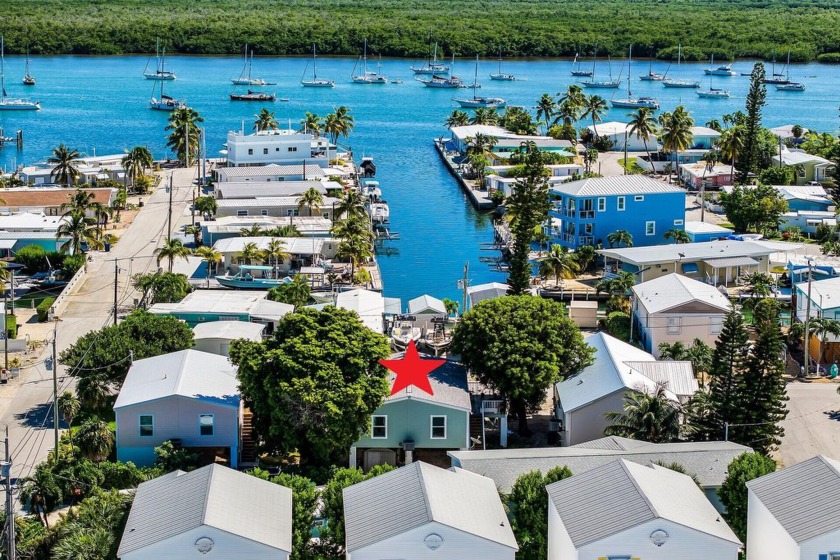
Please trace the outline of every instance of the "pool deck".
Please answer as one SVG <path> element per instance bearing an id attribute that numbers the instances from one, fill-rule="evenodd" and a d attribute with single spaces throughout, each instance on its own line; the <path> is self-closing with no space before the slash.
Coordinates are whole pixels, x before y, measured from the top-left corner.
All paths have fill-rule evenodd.
<path id="1" fill-rule="evenodd" d="M 490 198 L 489 193 L 485 190 L 476 189 L 476 181 L 464 179 L 459 170 L 450 152 L 446 152 L 446 145 L 447 141 L 443 139 L 435 139 L 434 144 L 438 153 L 450 172 L 458 181 L 462 188 L 468 195 L 471 201 L 476 208 L 480 210 L 486 210 L 493 209 L 495 205 Z"/>

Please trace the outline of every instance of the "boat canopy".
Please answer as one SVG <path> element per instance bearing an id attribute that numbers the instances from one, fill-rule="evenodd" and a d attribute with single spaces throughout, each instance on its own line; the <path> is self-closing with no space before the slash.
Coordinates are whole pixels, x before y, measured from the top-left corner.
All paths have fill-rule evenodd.
<path id="1" fill-rule="evenodd" d="M 274 267 L 270 266 L 245 265 L 240 265 L 239 268 L 244 271 L 246 270 L 265 271 L 270 271 L 274 270 Z"/>

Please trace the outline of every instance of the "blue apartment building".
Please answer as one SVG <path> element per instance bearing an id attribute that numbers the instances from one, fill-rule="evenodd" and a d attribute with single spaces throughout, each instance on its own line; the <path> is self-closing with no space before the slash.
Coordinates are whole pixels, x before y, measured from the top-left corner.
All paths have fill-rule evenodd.
<path id="1" fill-rule="evenodd" d="M 599 245 L 608 246 L 607 235 L 617 230 L 627 230 L 632 234 L 634 246 L 648 246 L 673 242 L 665 239 L 664 233 L 672 229 L 685 229 L 685 191 L 681 188 L 639 175 L 621 176 L 585 179 L 552 186 L 549 190 L 552 206 L 549 212 L 550 223 L 546 231 L 555 243 L 573 249 L 585 245 Z"/>

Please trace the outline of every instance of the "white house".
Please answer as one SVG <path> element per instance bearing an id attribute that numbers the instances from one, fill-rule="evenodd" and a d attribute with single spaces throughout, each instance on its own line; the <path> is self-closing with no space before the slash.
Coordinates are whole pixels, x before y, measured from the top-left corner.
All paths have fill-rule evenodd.
<path id="1" fill-rule="evenodd" d="M 612 150 L 620 151 L 625 149 L 625 140 L 627 144 L 627 151 L 645 151 L 645 142 L 630 129 L 630 125 L 626 123 L 611 121 L 587 126 L 587 129 L 594 135 L 608 138 L 612 143 Z M 658 150 L 658 141 L 655 135 L 651 135 L 647 143 L 647 147 L 651 153 Z"/>
<path id="2" fill-rule="evenodd" d="M 308 264 L 320 262 L 321 259 L 331 259 L 335 257 L 338 246 L 338 241 L 331 238 L 299 237 L 276 237 L 261 236 L 257 237 L 234 237 L 221 239 L 215 242 L 213 247 L 223 255 L 222 266 L 235 272 L 242 260 L 240 255 L 247 244 L 254 243 L 259 251 L 265 251 L 272 240 L 278 240 L 283 243 L 285 252 L 289 254 L 289 258 L 278 265 L 278 270 L 285 272 L 290 270 L 299 268 L 304 262 Z M 260 262 L 252 261 L 251 265 L 268 264 L 267 257 Z"/>
<path id="3" fill-rule="evenodd" d="M 229 132 L 227 138 L 227 163 L 229 167 L 262 166 L 270 164 L 287 165 L 301 165 L 312 164 L 324 168 L 329 167 L 330 158 L 336 156 L 335 147 L 331 145 L 328 138 L 307 133 L 303 133 L 292 130 L 265 130 L 246 135 L 244 131 L 236 132 Z"/>
<path id="4" fill-rule="evenodd" d="M 188 473 L 178 470 L 138 485 L 117 554 L 121 560 L 156 560 L 202 558 L 222 558 L 226 560 L 288 560 L 291 551 L 292 533 L 292 493 L 290 489 L 220 465 L 210 465 Z"/>
<path id="5" fill-rule="evenodd" d="M 548 560 L 601 560 L 605 559 L 686 560 L 737 560 L 742 544 L 690 476 L 656 465 L 643 465 L 620 459 L 582 474 L 577 474 L 548 486 Z M 763 558 L 778 558 L 771 555 Z"/>
<path id="6" fill-rule="evenodd" d="M 363 289 L 356 289 L 338 293 L 335 300 L 335 306 L 341 308 L 351 311 L 355 311 L 359 315 L 362 322 L 370 329 L 380 334 L 384 332 L 385 299 L 380 292 Z"/>
<path id="7" fill-rule="evenodd" d="M 272 334 L 277 324 L 285 315 L 294 311 L 294 307 L 288 304 L 267 300 L 267 291 L 205 289 L 200 289 L 189 293 L 184 299 L 176 303 L 157 303 L 148 308 L 149 313 L 173 316 L 185 322 L 191 327 L 201 323 L 220 321 L 248 321 L 264 325 L 266 334 Z"/>
<path id="8" fill-rule="evenodd" d="M 220 217 L 237 216 L 237 217 L 254 216 L 287 217 L 316 215 L 328 219 L 332 219 L 332 209 L 340 200 L 332 197 L 324 196 L 320 208 L 314 208 L 310 211 L 308 207 L 300 205 L 300 194 L 288 196 L 264 196 L 223 198 L 217 200 L 217 210 L 216 215 Z"/>
<path id="9" fill-rule="evenodd" d="M 840 560 L 840 518 L 837 514 L 837 508 L 840 503 L 840 461 L 823 456 L 816 456 L 806 461 L 747 482 L 748 500 L 747 560 Z"/>
<path id="10" fill-rule="evenodd" d="M 654 393 L 659 385 L 664 386 L 666 396 L 676 402 L 684 402 L 699 389 L 690 362 L 658 361 L 649 353 L 602 332 L 585 337 L 585 342 L 595 350 L 594 362 L 580 372 L 555 385 L 556 416 L 561 422 L 562 445 L 567 446 L 601 438 L 609 424 L 604 414 L 611 412 L 622 413 L 625 395 L 630 391 Z"/>
<path id="11" fill-rule="evenodd" d="M 494 483 L 491 479 L 459 469 L 442 469 L 419 461 L 344 489 L 346 560 L 380 560 L 384 559 L 419 560 L 438 558 L 465 560 L 514 560 L 518 547 Z"/>
<path id="12" fill-rule="evenodd" d="M 244 199 L 262 197 L 299 197 L 303 193 L 311 189 L 315 189 L 324 197 L 327 193 L 327 189 L 341 190 L 343 187 L 338 183 L 326 181 L 275 181 L 271 182 L 253 181 L 245 182 L 229 182 L 217 184 L 214 191 L 215 196 L 219 199 Z M 226 168 L 230 169 L 253 169 L 251 168 Z"/>
<path id="13" fill-rule="evenodd" d="M 660 354 L 659 344 L 681 342 L 689 346 L 694 339 L 699 339 L 713 347 L 716 342 L 726 315 L 732 308 L 730 300 L 713 286 L 678 274 L 670 274 L 633 286 L 632 319 L 643 348 L 658 358 Z"/>
<path id="14" fill-rule="evenodd" d="M 802 138 L 809 133 L 809 129 L 802 127 L 798 125 L 784 125 L 772 128 L 769 130 L 777 137 L 784 140 L 788 139 L 795 138 L 793 131 L 796 126 L 802 129 L 799 135 L 801 139 Z"/>
<path id="15" fill-rule="evenodd" d="M 237 468 L 239 455 L 239 435 L 242 417 L 241 402 L 235 368 L 226 357 L 190 349 L 135 361 L 129 370 L 115 403 L 117 459 L 122 462 L 132 461 L 139 466 L 150 466 L 155 460 L 154 448 L 169 440 L 178 440 L 182 446 L 228 461 L 232 467 Z"/>
<path id="16" fill-rule="evenodd" d="M 235 340 L 243 339 L 258 342 L 263 341 L 264 324 L 242 321 L 214 321 L 212 322 L 196 324 L 193 328 L 195 345 L 193 349 L 205 352 L 227 357 L 231 343 Z"/>

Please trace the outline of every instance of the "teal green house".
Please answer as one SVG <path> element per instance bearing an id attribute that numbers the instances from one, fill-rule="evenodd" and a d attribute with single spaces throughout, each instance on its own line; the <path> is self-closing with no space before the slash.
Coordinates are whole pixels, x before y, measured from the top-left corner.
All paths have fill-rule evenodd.
<path id="1" fill-rule="evenodd" d="M 420 460 L 429 463 L 449 467 L 447 451 L 468 449 L 471 405 L 466 369 L 458 362 L 448 361 L 428 375 L 434 395 L 429 394 L 413 385 L 388 397 L 372 416 L 368 433 L 355 442 L 350 450 L 350 467 L 361 467 L 366 471 L 379 464 L 401 466 Z M 391 373 L 392 387 L 395 376 Z"/>

